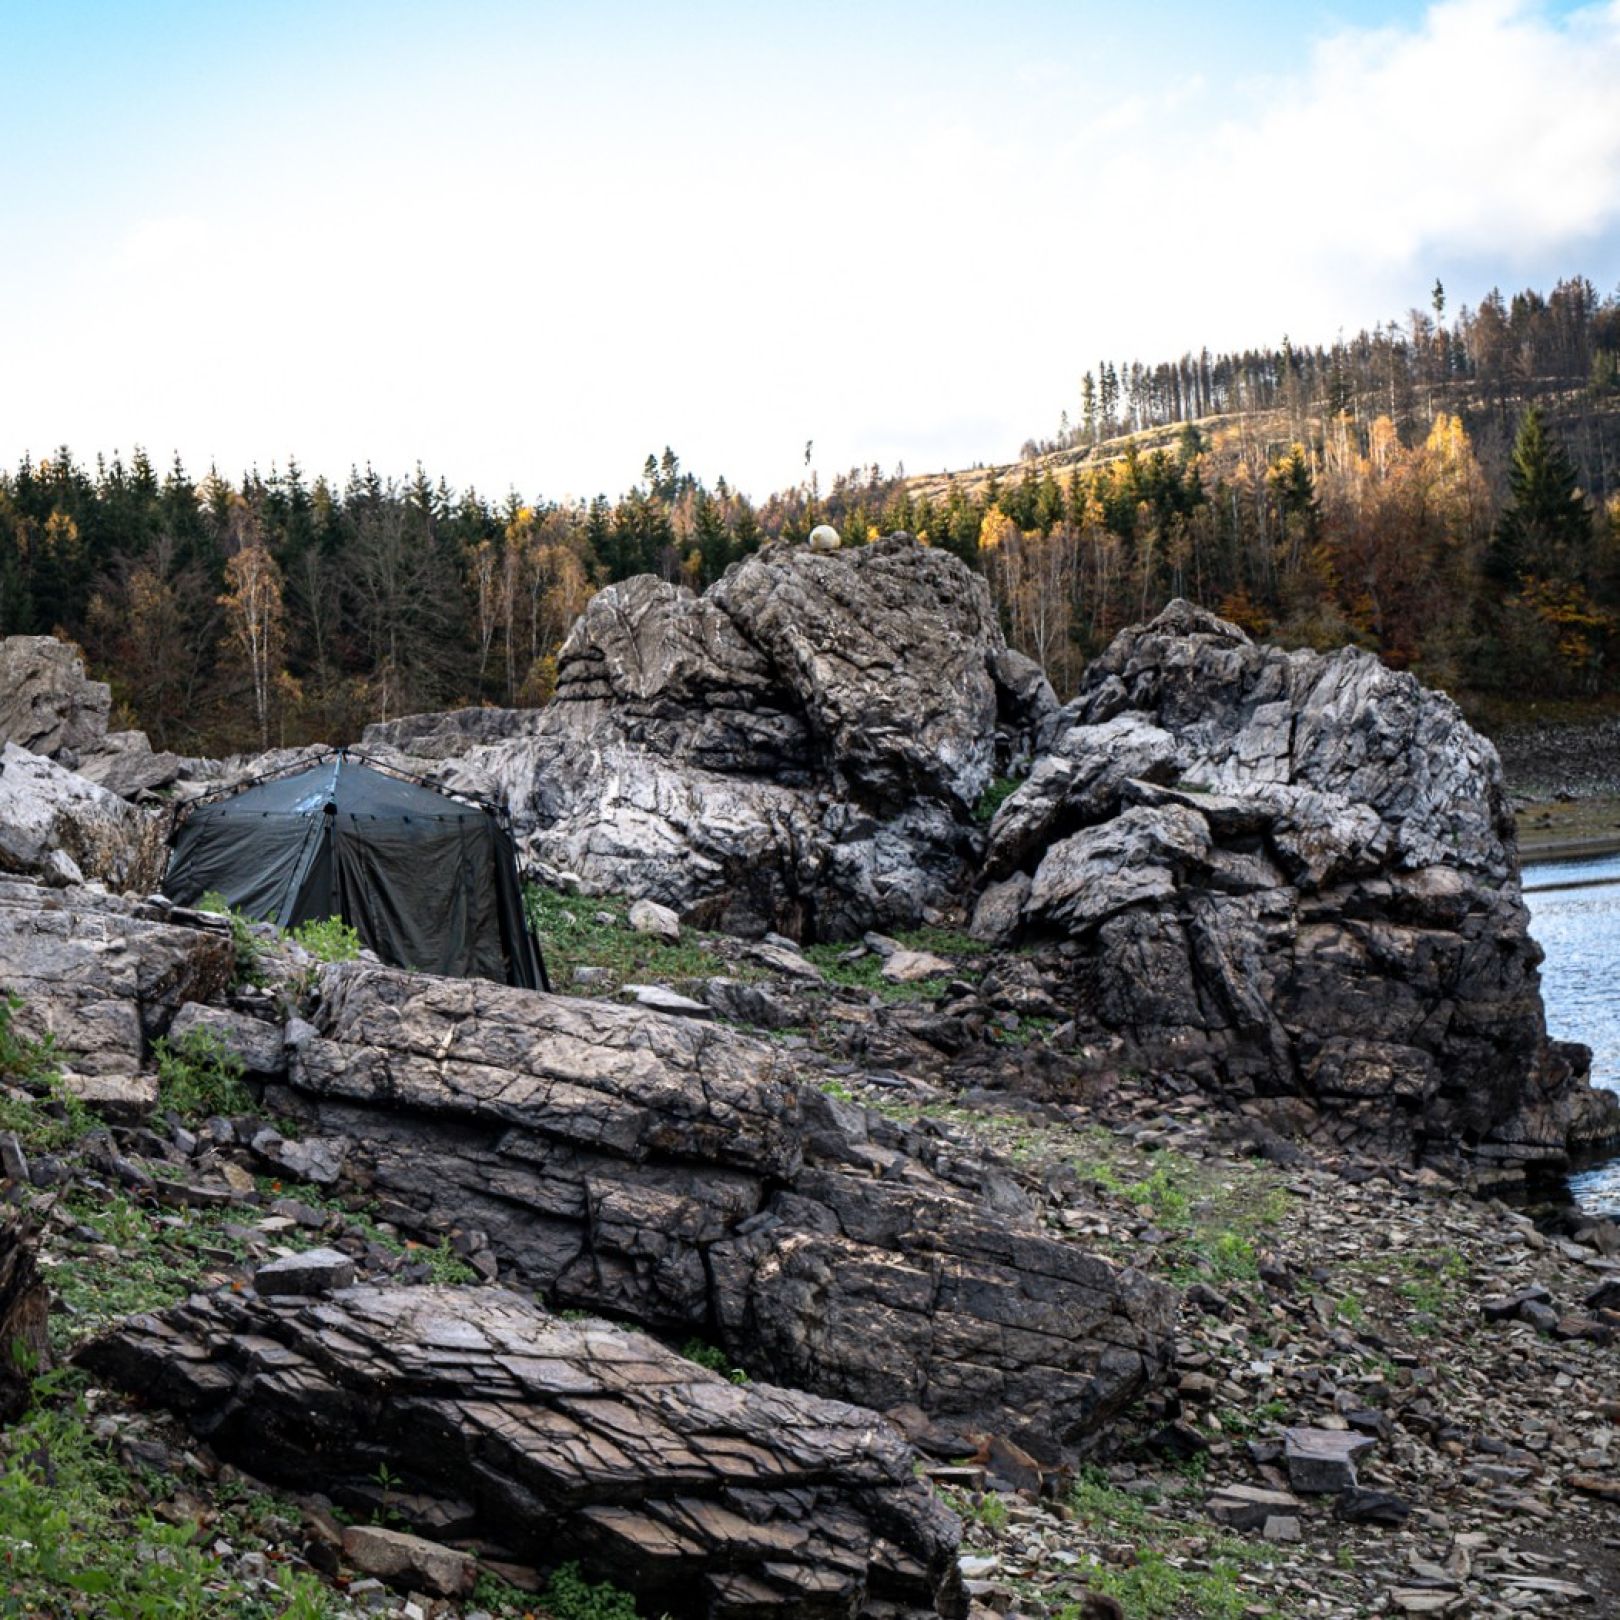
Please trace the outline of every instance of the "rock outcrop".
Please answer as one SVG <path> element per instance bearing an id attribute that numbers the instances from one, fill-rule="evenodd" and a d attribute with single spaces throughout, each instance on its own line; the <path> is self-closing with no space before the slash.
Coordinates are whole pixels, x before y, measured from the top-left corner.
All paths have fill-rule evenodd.
<path id="1" fill-rule="evenodd" d="M 673 1334 L 713 1333 L 734 1360 L 761 1376 L 885 1410 L 910 1406 L 960 1436 L 991 1429 L 1049 1458 L 1083 1450 L 1110 1417 L 1163 1374 L 1172 1346 L 1173 1293 L 1044 1235 L 1029 1221 L 932 1172 L 883 1121 L 795 1087 L 793 1073 L 771 1045 L 707 1024 L 577 1000 L 344 963 L 323 969 L 316 1025 L 299 1034 L 286 1093 L 269 1097 L 278 1112 L 302 1115 L 321 1136 L 349 1140 L 349 1170 L 369 1178 L 393 1218 L 424 1232 L 469 1225 L 484 1231 L 497 1254 L 560 1306 L 603 1310 Z"/>
<path id="2" fill-rule="evenodd" d="M 96 880 L 119 890 L 149 891 L 160 879 L 166 854 L 160 823 L 116 795 L 45 757 L 7 741 L 0 749 L 0 874 L 27 878 L 58 886 Z"/>
<path id="3" fill-rule="evenodd" d="M 363 730 L 360 745 L 362 752 L 388 748 L 408 757 L 426 760 L 439 760 L 459 757 L 474 748 L 534 734 L 539 730 L 544 711 L 539 708 L 516 709 L 476 706 L 447 711 L 408 715 L 395 720 L 369 723 Z"/>
<path id="4" fill-rule="evenodd" d="M 659 900 L 688 919 L 755 934 L 772 929 L 803 937 L 836 937 L 917 922 L 960 896 L 975 870 L 978 846 L 971 814 L 988 784 L 1056 704 L 1038 669 L 1005 646 L 984 581 L 950 555 L 896 537 L 831 555 L 777 544 L 736 565 L 702 597 L 645 575 L 610 587 L 596 596 L 560 652 L 558 692 L 533 736 L 473 750 L 448 768 L 451 781 L 503 791 L 529 852 L 549 870 L 594 889 Z"/>
<path id="5" fill-rule="evenodd" d="M 160 908 L 79 888 L 58 891 L 0 879 L 0 991 L 21 998 L 15 1029 L 25 1039 L 53 1039 L 55 1054 L 69 1075 L 100 1077 L 134 1075 L 144 1066 L 153 1040 L 166 1032 L 177 1010 L 186 1002 L 204 1002 L 226 991 L 234 974 L 234 946 L 222 919 L 216 927 L 175 925 Z"/>
<path id="6" fill-rule="evenodd" d="M 742 1620 L 760 1616 L 961 1615 L 967 1610 L 955 1561 L 958 1526 L 914 1473 L 912 1454 L 898 1433 L 859 1408 L 764 1385 L 735 1385 L 638 1334 L 597 1321 L 560 1321 L 515 1294 L 492 1289 L 350 1287 L 322 1301 L 221 1291 L 132 1322 L 82 1350 L 78 1359 L 102 1377 L 176 1408 L 218 1452 L 283 1485 L 319 1485 L 341 1504 L 368 1505 L 380 1465 L 398 1482 L 399 1512 L 428 1497 L 436 1530 L 459 1518 L 525 1559 L 549 1565 L 572 1557 L 634 1592 L 648 1612 Z"/>
<path id="7" fill-rule="evenodd" d="M 1122 1037 L 1133 1060 L 1184 1072 L 1273 1126 L 1342 1143 L 1376 1144 L 1397 1157 L 1516 1168 L 1561 1161 L 1572 1138 L 1615 1133 L 1620 1117 L 1574 1073 L 1571 1050 L 1547 1042 L 1533 942 L 1518 887 L 1514 828 L 1495 751 L 1443 696 L 1352 648 L 1329 656 L 1259 647 L 1230 623 L 1178 602 L 1149 625 L 1125 632 L 1087 671 L 1079 696 L 1044 727 L 1045 753 L 993 820 L 984 872 L 997 885 L 1028 880 L 1018 910 L 990 907 L 1002 934 L 1065 935 L 1080 948 L 1073 965 L 1078 1039 Z"/>
<path id="8" fill-rule="evenodd" d="M 0 639 L 0 743 L 10 742 L 32 752 L 62 758 L 71 768 L 79 754 L 97 748 L 106 733 L 110 704 L 110 690 L 106 683 L 86 680 L 82 655 L 73 645 L 48 636 L 14 636 Z"/>

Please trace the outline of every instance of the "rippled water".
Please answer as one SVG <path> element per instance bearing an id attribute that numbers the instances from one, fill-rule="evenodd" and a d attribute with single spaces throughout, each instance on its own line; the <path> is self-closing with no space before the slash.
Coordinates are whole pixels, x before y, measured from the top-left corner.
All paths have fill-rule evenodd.
<path id="1" fill-rule="evenodd" d="M 1593 1049 L 1593 1081 L 1620 1091 L 1620 855 L 1581 860 L 1538 863 L 1523 868 L 1526 902 L 1532 914 L 1531 932 L 1547 954 L 1542 969 L 1542 987 L 1549 1031 L 1555 1038 L 1582 1041 Z M 1569 1178 L 1572 1193 L 1587 1210 L 1620 1213 L 1620 1163 L 1619 1159 Z"/>

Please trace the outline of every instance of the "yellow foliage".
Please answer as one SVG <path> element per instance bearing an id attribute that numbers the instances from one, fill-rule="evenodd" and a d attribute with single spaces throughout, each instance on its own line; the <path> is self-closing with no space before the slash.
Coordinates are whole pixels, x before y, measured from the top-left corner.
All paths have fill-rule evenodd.
<path id="1" fill-rule="evenodd" d="M 1007 540 L 1016 536 L 1018 531 L 1014 523 L 996 506 L 992 506 L 986 512 L 981 522 L 978 544 L 981 551 L 994 550 Z"/>

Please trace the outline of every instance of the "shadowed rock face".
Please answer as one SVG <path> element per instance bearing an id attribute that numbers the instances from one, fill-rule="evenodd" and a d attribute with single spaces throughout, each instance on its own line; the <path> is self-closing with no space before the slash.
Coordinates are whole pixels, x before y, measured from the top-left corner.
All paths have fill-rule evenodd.
<path id="1" fill-rule="evenodd" d="M 1005 647 L 984 581 L 952 557 L 899 536 L 831 556 L 778 544 L 733 567 L 702 598 L 646 575 L 611 586 L 595 597 L 560 653 L 558 691 L 536 734 L 475 750 L 446 768 L 451 781 L 504 791 L 529 852 L 551 870 L 576 874 L 588 887 L 655 899 L 694 919 L 741 931 L 836 937 L 911 923 L 963 892 L 976 863 L 977 839 L 969 815 L 995 773 L 1055 703 L 1038 669 Z"/>
<path id="2" fill-rule="evenodd" d="M 370 1175 L 394 1217 L 426 1229 L 442 1222 L 476 1227 L 556 1304 L 605 1310 L 672 1333 L 713 1333 L 735 1360 L 761 1376 L 880 1408 L 914 1405 L 962 1434 L 990 1428 L 1049 1458 L 1082 1450 L 1105 1422 L 1164 1373 L 1172 1346 L 1173 1292 L 1046 1237 L 900 1151 L 865 1140 L 820 1093 L 800 1099 L 776 1049 L 719 1027 L 563 998 L 344 963 L 324 969 L 317 1027 L 295 1051 L 288 1095 L 271 1101 L 308 1117 L 322 1135 L 350 1139 L 350 1167 Z"/>
<path id="3" fill-rule="evenodd" d="M 404 1503 L 420 1495 L 449 1502 L 520 1556 L 548 1564 L 573 1557 L 632 1590 L 648 1611 L 712 1617 L 965 1613 L 956 1564 L 957 1524 L 914 1475 L 912 1454 L 897 1432 L 861 1408 L 763 1385 L 736 1386 L 633 1332 L 592 1321 L 561 1321 L 514 1294 L 493 1289 L 349 1287 L 321 1301 L 220 1292 L 126 1324 L 79 1353 L 96 1374 L 176 1408 L 220 1453 L 269 1478 L 363 1504 L 382 1464 L 401 1482 Z"/>
<path id="4" fill-rule="evenodd" d="M 1124 1035 L 1142 1061 L 1180 1070 L 1285 1129 L 1396 1155 L 1510 1168 L 1561 1161 L 1570 1142 L 1615 1131 L 1620 1119 L 1572 1068 L 1572 1050 L 1547 1042 L 1537 972 L 1540 958 L 1519 893 L 1513 823 L 1494 747 L 1467 726 L 1452 701 L 1354 649 L 1327 656 L 1258 647 L 1233 625 L 1178 602 L 1150 625 L 1125 632 L 1088 670 L 1080 695 L 1043 729 L 1046 752 L 993 820 L 985 867 L 991 880 L 1028 876 L 1019 916 L 1027 933 L 1063 933 L 1082 946 L 1073 975 L 1083 1032 Z"/>

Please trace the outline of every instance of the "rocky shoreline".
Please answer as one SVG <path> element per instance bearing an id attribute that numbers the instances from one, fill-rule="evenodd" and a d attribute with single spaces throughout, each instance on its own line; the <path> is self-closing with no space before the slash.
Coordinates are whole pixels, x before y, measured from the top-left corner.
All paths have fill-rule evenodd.
<path id="1" fill-rule="evenodd" d="M 291 760 L 175 761 L 106 731 L 107 697 L 55 643 L 5 644 L 16 700 L 0 707 L 0 1313 L 20 1326 L 0 1451 L 0 1611 L 91 1615 L 111 1587 L 156 1606 L 183 1580 L 199 1615 L 628 1620 L 626 1587 L 649 1616 L 947 1616 L 951 1620 L 1620 1612 L 1620 1225 L 1570 1209 L 1509 1206 L 1620 1129 L 1620 1110 L 1586 1083 L 1584 1049 L 1548 1040 L 1518 877 L 1519 840 L 1498 754 L 1444 698 L 1358 654 L 1280 653 L 1184 603 L 1119 637 L 1066 708 L 1003 642 L 978 579 L 898 535 L 845 556 L 766 548 L 701 598 L 649 578 L 601 592 L 562 652 L 557 702 L 539 714 L 414 717 L 368 739 L 417 772 L 504 795 L 543 881 L 530 896 L 560 995 L 418 975 L 348 950 L 327 961 L 268 925 L 173 906 L 150 893 L 173 798 Z"/>

